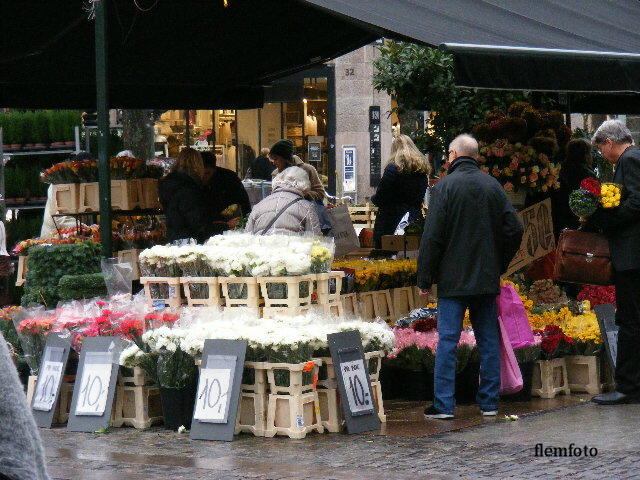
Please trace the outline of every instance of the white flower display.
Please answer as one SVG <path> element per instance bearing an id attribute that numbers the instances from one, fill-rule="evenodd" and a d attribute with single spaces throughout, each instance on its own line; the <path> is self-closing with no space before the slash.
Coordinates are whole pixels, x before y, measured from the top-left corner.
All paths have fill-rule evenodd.
<path id="1" fill-rule="evenodd" d="M 333 254 L 333 245 L 325 238 L 321 238 L 280 235 L 258 236 L 244 233 L 229 232 L 210 238 L 205 245 L 167 246 L 157 245 L 140 253 L 140 265 L 148 276 L 169 276 L 167 272 L 180 269 L 185 276 L 214 276 L 219 275 L 231 277 L 260 276 L 296 276 L 311 273 L 313 265 L 318 265 L 317 256 L 322 253 L 323 265 L 330 265 Z M 323 249 L 317 248 L 323 242 L 328 246 Z"/>

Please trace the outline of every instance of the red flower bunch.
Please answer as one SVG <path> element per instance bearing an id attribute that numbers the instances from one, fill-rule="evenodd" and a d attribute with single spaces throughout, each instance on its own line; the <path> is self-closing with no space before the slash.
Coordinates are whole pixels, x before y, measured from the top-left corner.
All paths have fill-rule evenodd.
<path id="1" fill-rule="evenodd" d="M 601 185 L 599 181 L 593 178 L 589 177 L 582 180 L 581 185 L 580 183 L 580 188 L 585 190 L 592 194 L 594 197 L 599 198 L 601 195 Z"/>
<path id="2" fill-rule="evenodd" d="M 119 326 L 115 329 L 114 333 L 119 336 L 131 340 L 142 335 L 144 326 L 143 322 L 139 319 L 131 317 L 126 319 L 121 322 Z"/>
<path id="3" fill-rule="evenodd" d="M 571 344 L 573 344 L 573 339 L 564 334 L 563 329 L 556 325 L 547 325 L 544 330 L 535 330 L 533 334 L 542 336 L 541 346 L 544 359 L 547 360 L 560 357 L 567 353 Z"/>
<path id="4" fill-rule="evenodd" d="M 592 307 L 603 304 L 611 304 L 616 305 L 616 291 L 614 286 L 601 286 L 585 285 L 577 296 L 578 301 L 588 300 Z"/>
<path id="5" fill-rule="evenodd" d="M 179 314 L 172 313 L 168 312 L 164 312 L 156 311 L 157 312 L 148 313 L 145 317 L 145 325 L 149 328 L 158 328 L 166 324 L 172 324 L 180 318 Z"/>
<path id="6" fill-rule="evenodd" d="M 437 319 L 433 317 L 423 318 L 418 320 L 413 323 L 412 327 L 414 331 L 419 332 L 428 332 L 433 330 L 437 328 Z"/>
<path id="7" fill-rule="evenodd" d="M 48 316 L 46 317 L 41 317 L 25 319 L 20 322 L 18 326 L 18 332 L 22 334 L 37 335 L 44 335 L 50 331 L 53 327 L 55 320 L 55 316 Z"/>

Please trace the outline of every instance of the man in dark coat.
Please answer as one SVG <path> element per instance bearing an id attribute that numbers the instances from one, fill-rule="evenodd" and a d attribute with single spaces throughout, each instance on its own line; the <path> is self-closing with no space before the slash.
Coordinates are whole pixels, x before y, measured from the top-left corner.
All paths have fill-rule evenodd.
<path id="1" fill-rule="evenodd" d="M 477 399 L 483 414 L 487 416 L 497 415 L 500 381 L 499 336 L 496 299 L 500 289 L 500 277 L 507 269 L 521 243 L 523 227 L 503 188 L 496 179 L 482 172 L 477 164 L 478 142 L 466 133 L 455 138 L 449 148 L 450 165 L 447 176 L 436 185 L 420 247 L 418 262 L 418 286 L 423 294 L 427 294 L 431 287 L 437 284 L 439 341 L 436 354 L 433 405 L 425 410 L 426 418 L 453 419 L 455 400 L 456 347 L 460 337 L 465 310 L 469 307 L 471 320 L 480 353 L 480 382 Z"/>
<path id="2" fill-rule="evenodd" d="M 269 148 L 262 148 L 260 151 L 260 155 L 254 160 L 251 163 L 249 171 L 247 173 L 246 178 L 257 179 L 268 181 L 272 181 L 272 173 L 277 167 L 269 160 L 268 156 L 270 152 Z"/>
<path id="3" fill-rule="evenodd" d="M 590 218 L 590 223 L 603 229 L 609 240 L 611 259 L 615 274 L 616 300 L 617 305 L 616 322 L 619 328 L 618 335 L 616 369 L 615 374 L 616 390 L 593 398 L 594 402 L 605 405 L 640 402 L 640 156 L 640 149 L 633 145 L 633 138 L 628 128 L 619 120 L 608 120 L 601 125 L 593 136 L 593 142 L 607 160 L 616 166 L 613 182 L 622 185 L 623 194 L 620 206 L 611 210 L 600 210 Z"/>

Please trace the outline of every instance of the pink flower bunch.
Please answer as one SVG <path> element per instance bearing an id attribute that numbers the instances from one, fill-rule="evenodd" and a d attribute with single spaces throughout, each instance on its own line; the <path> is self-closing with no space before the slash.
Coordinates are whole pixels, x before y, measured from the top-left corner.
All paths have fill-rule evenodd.
<path id="1" fill-rule="evenodd" d="M 419 349 L 427 349 L 436 354 L 439 338 L 438 332 L 434 330 L 427 332 L 422 332 L 416 331 L 412 328 L 394 328 L 395 340 L 395 346 L 394 350 L 389 356 L 389 358 L 395 358 L 404 349 L 414 346 Z M 459 347 L 464 345 L 472 348 L 476 347 L 476 341 L 474 333 L 472 329 L 463 329 L 458 344 Z"/>

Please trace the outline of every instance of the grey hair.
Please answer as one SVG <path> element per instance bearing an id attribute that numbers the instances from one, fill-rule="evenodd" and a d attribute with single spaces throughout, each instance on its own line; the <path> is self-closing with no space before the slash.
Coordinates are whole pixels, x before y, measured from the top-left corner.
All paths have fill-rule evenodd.
<path id="1" fill-rule="evenodd" d="M 477 140 L 472 136 L 468 134 L 461 134 L 456 137 L 453 140 L 450 144 L 449 149 L 457 152 L 459 156 L 466 156 L 474 158 L 477 158 L 479 154 L 479 148 Z"/>
<path id="2" fill-rule="evenodd" d="M 290 166 L 278 174 L 272 181 L 272 189 L 275 190 L 281 188 L 294 188 L 303 192 L 308 191 L 311 187 L 311 185 L 308 173 L 302 168 L 294 166 Z"/>
<path id="3" fill-rule="evenodd" d="M 613 142 L 618 144 L 633 143 L 633 137 L 630 131 L 625 124 L 618 120 L 607 120 L 602 123 L 593 135 L 592 140 L 593 144 L 603 144 L 607 139 L 611 139 Z"/>

